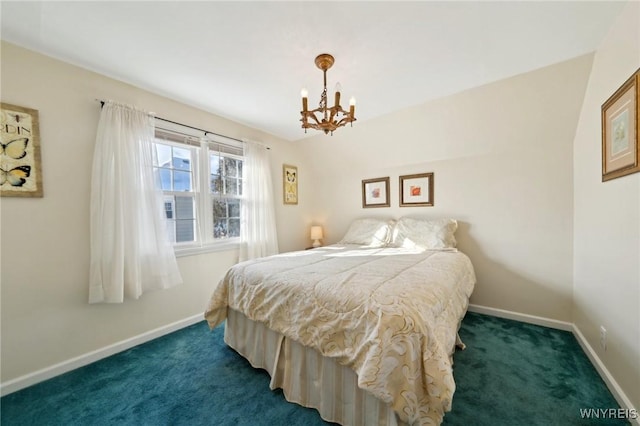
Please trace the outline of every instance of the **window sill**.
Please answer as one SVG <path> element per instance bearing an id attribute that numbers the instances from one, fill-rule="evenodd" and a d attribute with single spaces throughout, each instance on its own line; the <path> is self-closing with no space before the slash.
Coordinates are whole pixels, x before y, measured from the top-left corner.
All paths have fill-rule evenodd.
<path id="1" fill-rule="evenodd" d="M 177 258 L 207 253 L 223 251 L 228 251 L 235 250 L 239 249 L 240 243 L 239 238 L 233 238 L 231 239 L 206 245 L 198 246 L 174 246 L 174 252 Z"/>

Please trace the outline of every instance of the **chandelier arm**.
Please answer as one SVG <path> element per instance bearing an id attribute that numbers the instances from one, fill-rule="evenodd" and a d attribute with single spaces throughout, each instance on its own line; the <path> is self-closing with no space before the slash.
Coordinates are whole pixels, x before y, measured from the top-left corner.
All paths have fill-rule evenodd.
<path id="1" fill-rule="evenodd" d="M 323 113 L 324 110 L 323 109 L 319 107 L 320 108 L 315 108 L 317 109 L 307 111 L 308 115 L 309 114 Z"/>
<path id="2" fill-rule="evenodd" d="M 337 126 L 340 127 L 345 126 L 345 125 L 354 121 L 356 121 L 356 119 L 354 117 L 353 119 L 349 117 L 343 117 L 337 124 Z"/>
<path id="3" fill-rule="evenodd" d="M 314 121 L 319 125 L 321 123 L 315 115 L 316 114 L 311 114 L 311 116 L 310 116 L 313 120 Z"/>
<path id="4" fill-rule="evenodd" d="M 329 107 L 330 114 L 328 122 L 334 122 L 334 118 L 338 112 L 335 106 L 330 108 Z"/>
<path id="5" fill-rule="evenodd" d="M 309 115 L 315 116 L 316 114 L 323 115 L 325 110 L 324 108 L 317 108 L 315 109 L 307 112 L 308 116 Z"/>

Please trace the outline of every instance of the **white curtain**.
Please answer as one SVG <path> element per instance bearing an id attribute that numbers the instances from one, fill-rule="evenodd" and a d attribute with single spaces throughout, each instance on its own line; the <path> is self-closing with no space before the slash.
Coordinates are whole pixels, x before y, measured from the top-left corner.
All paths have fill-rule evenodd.
<path id="1" fill-rule="evenodd" d="M 147 113 L 128 106 L 106 101 L 102 109 L 97 134 L 93 165 L 91 188 L 90 222 L 91 254 L 89 303 L 122 303 L 125 297 L 137 299 L 144 291 L 171 287 L 182 282 L 173 250 L 167 235 L 162 193 L 155 186 L 153 162 L 154 118 Z"/>
<path id="2" fill-rule="evenodd" d="M 253 142 L 245 142 L 243 175 L 244 183 L 241 216 L 241 225 L 240 236 L 241 240 L 240 253 L 240 261 L 277 254 L 278 250 L 272 180 L 268 152 L 266 147 Z"/>

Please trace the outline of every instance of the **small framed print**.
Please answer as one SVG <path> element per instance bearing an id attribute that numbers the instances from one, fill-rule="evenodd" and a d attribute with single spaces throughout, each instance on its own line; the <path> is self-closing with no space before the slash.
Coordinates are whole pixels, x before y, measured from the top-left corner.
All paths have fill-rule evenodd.
<path id="1" fill-rule="evenodd" d="M 422 174 L 405 175 L 399 177 L 400 189 L 400 207 L 421 206 L 434 206 L 434 173 L 420 173 Z"/>
<path id="2" fill-rule="evenodd" d="M 390 194 L 389 196 L 390 184 L 389 177 L 362 180 L 362 208 L 383 207 L 390 207 Z"/>
<path id="3" fill-rule="evenodd" d="M 284 204 L 298 204 L 298 171 L 296 166 L 294 166 L 283 164 L 283 200 Z"/>
<path id="4" fill-rule="evenodd" d="M 640 121 L 640 108 L 638 104 L 640 100 L 640 68 L 602 105 L 601 113 L 602 117 L 602 182 L 634 173 L 640 172 L 640 152 L 639 147 Z"/>
<path id="5" fill-rule="evenodd" d="M 1 103 L 0 108 L 1 127 L 0 132 L 0 196 L 7 197 L 43 197 L 39 126 L 39 116 L 37 110 L 9 104 Z"/>

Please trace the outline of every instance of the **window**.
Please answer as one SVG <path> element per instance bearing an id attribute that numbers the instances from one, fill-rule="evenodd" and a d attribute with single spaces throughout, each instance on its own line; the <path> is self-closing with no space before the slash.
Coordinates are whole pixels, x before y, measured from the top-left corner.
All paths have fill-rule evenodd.
<path id="1" fill-rule="evenodd" d="M 156 183 L 164 195 L 164 210 L 167 220 L 167 234 L 177 247 L 201 246 L 240 237 L 240 211 L 243 183 L 242 177 L 243 159 L 241 145 L 211 141 L 200 142 L 198 137 L 187 136 L 162 129 L 156 129 L 154 168 L 156 172 Z"/>
<path id="2" fill-rule="evenodd" d="M 193 167 L 195 155 L 195 148 L 189 147 L 185 148 L 157 141 L 155 145 L 156 153 L 154 166 L 159 177 L 159 184 L 164 194 L 164 203 L 170 240 L 176 243 L 195 241 L 196 217 L 195 213 L 196 195 L 194 188 L 194 171 Z"/>
<path id="3" fill-rule="evenodd" d="M 242 170 L 243 162 L 241 158 L 228 154 L 224 154 L 219 153 L 210 153 L 210 189 L 212 198 L 213 216 L 213 238 L 240 237 L 240 201 L 242 194 Z"/>

